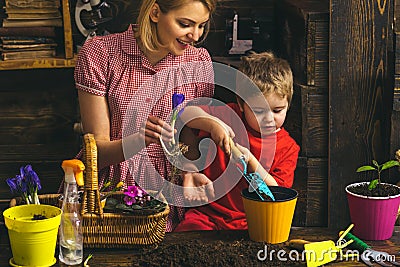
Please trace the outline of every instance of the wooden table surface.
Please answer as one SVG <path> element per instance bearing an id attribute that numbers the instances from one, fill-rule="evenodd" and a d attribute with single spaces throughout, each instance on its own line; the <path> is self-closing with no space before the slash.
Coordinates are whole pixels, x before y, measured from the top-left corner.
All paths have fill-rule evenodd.
<path id="1" fill-rule="evenodd" d="M 245 260 L 247 266 L 306 266 L 305 262 L 300 261 L 295 264 L 293 262 L 285 265 L 285 262 L 276 264 L 268 263 L 268 259 L 264 261 L 260 261 L 256 256 L 260 249 L 265 251 L 265 244 L 250 241 L 248 236 L 247 231 L 200 231 L 196 232 L 172 233 L 167 233 L 162 243 L 151 253 L 158 253 L 157 250 L 163 247 L 175 248 L 180 247 L 179 251 L 170 251 L 173 255 L 184 258 L 189 253 L 196 254 L 202 251 L 192 251 L 182 250 L 179 244 L 190 244 L 190 242 L 202 242 L 205 246 L 219 242 L 223 245 L 239 244 L 237 242 L 246 242 L 247 245 L 252 244 L 251 248 L 256 248 L 252 256 Z M 93 258 L 89 261 L 90 267 L 117 266 L 193 266 L 205 266 L 204 263 L 187 262 L 177 265 L 174 261 L 169 262 L 168 256 L 165 256 L 161 264 L 156 262 L 151 264 L 141 261 L 139 256 L 143 251 L 132 249 L 84 249 L 84 258 L 93 253 Z M 337 240 L 337 231 L 325 228 L 316 228 L 310 227 L 304 228 L 292 227 L 289 239 L 303 239 L 311 241 Z M 395 255 L 397 261 L 400 262 L 400 227 L 397 225 L 395 231 L 391 239 L 383 241 L 369 241 L 367 242 L 373 249 L 387 252 L 391 255 Z M 12 256 L 9 244 L 7 232 L 4 225 L 0 225 L 0 266 L 9 266 L 8 261 Z M 336 261 L 325 266 L 367 266 L 362 263 L 354 261 Z M 208 266 L 225 266 L 221 261 L 217 261 L 217 256 L 210 261 Z M 230 266 L 241 266 L 242 264 L 236 261 Z M 66 266 L 58 262 L 53 266 Z M 278 257 L 274 253 L 271 257 Z"/>

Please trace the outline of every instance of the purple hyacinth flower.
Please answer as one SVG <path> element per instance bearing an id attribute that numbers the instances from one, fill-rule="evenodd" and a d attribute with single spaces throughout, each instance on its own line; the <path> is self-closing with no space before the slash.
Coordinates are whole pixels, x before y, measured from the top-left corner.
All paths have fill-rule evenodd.
<path id="1" fill-rule="evenodd" d="M 39 190 L 41 189 L 41 185 L 40 180 L 36 172 L 33 170 L 31 165 L 26 165 L 23 170 L 25 179 L 29 186 L 30 186 Z"/>
<path id="2" fill-rule="evenodd" d="M 10 188 L 11 192 L 11 193 L 15 194 L 13 193 L 18 193 L 18 187 L 16 178 L 9 178 L 5 180 L 7 181 L 6 182 Z"/>
<path id="3" fill-rule="evenodd" d="M 184 94 L 182 94 L 174 93 L 172 97 L 172 108 L 174 109 L 182 103 L 183 103 L 183 102 L 185 98 Z"/>

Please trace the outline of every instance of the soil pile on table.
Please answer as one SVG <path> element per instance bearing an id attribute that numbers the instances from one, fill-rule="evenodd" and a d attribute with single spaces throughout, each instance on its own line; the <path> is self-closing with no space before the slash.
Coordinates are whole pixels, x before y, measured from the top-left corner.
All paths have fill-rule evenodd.
<path id="1" fill-rule="evenodd" d="M 221 240 L 209 241 L 191 240 L 176 244 L 169 244 L 161 243 L 156 249 L 145 251 L 137 256 L 138 261 L 136 266 L 203 266 L 244 266 L 248 267 L 253 266 L 305 266 L 305 262 L 301 262 L 301 252 L 297 258 L 292 251 L 289 255 L 290 249 L 283 244 L 278 244 L 274 245 L 251 241 L 252 240 L 239 239 L 241 240 L 219 241 Z M 281 251 L 279 255 L 277 251 Z"/>

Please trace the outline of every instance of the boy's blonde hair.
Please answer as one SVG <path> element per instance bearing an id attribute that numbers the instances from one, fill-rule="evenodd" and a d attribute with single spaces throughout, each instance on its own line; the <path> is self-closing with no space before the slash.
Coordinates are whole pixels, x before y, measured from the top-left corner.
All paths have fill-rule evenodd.
<path id="1" fill-rule="evenodd" d="M 261 53 L 251 53 L 250 55 L 241 57 L 241 65 L 239 69 L 242 73 L 249 77 L 252 82 L 259 88 L 263 95 L 271 93 L 275 93 L 283 98 L 286 96 L 290 106 L 293 94 L 293 75 L 289 64 L 286 60 L 277 57 L 271 52 L 263 52 Z M 242 90 L 247 90 L 242 86 L 238 86 L 237 91 L 241 96 L 247 94 Z"/>
<path id="2" fill-rule="evenodd" d="M 216 8 L 216 4 L 217 0 L 142 0 L 138 17 L 136 22 L 138 25 L 138 30 L 135 36 L 140 39 L 145 49 L 152 52 L 156 51 L 163 46 L 158 39 L 157 30 L 156 24 L 150 19 L 150 13 L 154 4 L 157 3 L 159 6 L 162 13 L 167 13 L 171 11 L 179 8 L 188 3 L 195 1 L 201 2 L 210 12 L 210 16 L 214 12 Z M 205 29 L 203 35 L 198 43 L 204 40 L 208 34 L 210 21 L 205 25 Z"/>

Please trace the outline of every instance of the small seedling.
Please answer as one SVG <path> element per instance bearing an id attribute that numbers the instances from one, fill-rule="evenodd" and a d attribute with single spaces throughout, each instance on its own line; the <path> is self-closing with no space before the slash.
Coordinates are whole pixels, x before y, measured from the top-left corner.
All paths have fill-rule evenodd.
<path id="1" fill-rule="evenodd" d="M 372 161 L 373 165 L 366 165 L 362 166 L 357 169 L 357 172 L 370 171 L 370 170 L 375 171 L 378 173 L 378 178 L 373 180 L 369 183 L 368 189 L 371 190 L 375 188 L 376 188 L 377 185 L 381 183 L 381 173 L 382 171 L 390 168 L 395 166 L 399 166 L 400 165 L 399 161 L 395 160 L 391 160 L 384 163 L 380 165 L 378 163 L 376 160 L 374 160 Z"/>
<path id="2" fill-rule="evenodd" d="M 86 267 L 90 267 L 88 263 L 89 261 L 93 256 L 92 254 L 89 254 L 85 261 L 84 262 L 83 266 Z"/>

